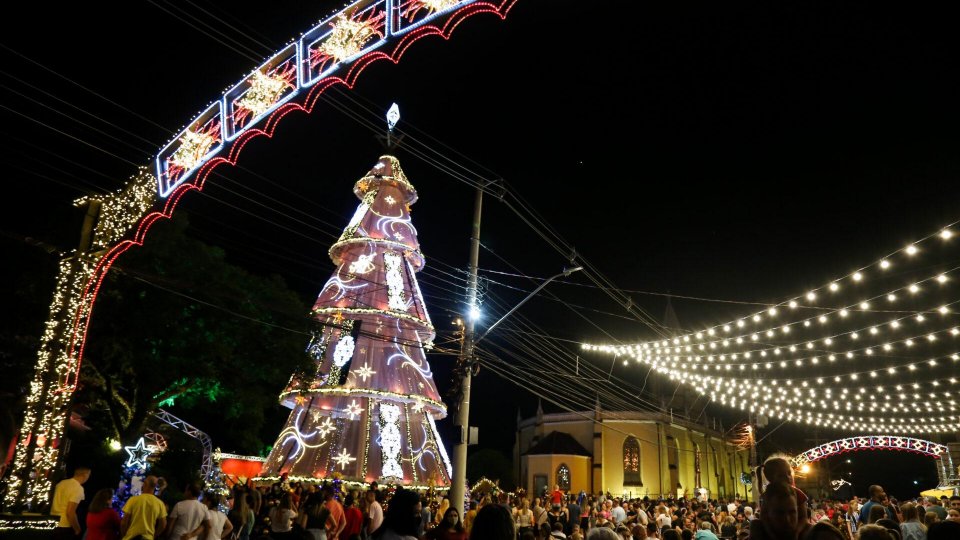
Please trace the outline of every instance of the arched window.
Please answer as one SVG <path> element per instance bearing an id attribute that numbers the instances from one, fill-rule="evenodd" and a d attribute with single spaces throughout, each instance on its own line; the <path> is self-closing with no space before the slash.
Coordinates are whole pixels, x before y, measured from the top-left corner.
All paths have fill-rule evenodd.
<path id="1" fill-rule="evenodd" d="M 558 468 L 556 474 L 556 484 L 559 486 L 560 490 L 566 491 L 570 491 L 571 481 L 571 475 L 569 467 L 565 464 L 561 464 Z"/>
<path id="2" fill-rule="evenodd" d="M 626 486 L 642 486 L 640 471 L 640 448 L 638 440 L 634 437 L 627 437 L 623 445 L 623 484 Z"/>

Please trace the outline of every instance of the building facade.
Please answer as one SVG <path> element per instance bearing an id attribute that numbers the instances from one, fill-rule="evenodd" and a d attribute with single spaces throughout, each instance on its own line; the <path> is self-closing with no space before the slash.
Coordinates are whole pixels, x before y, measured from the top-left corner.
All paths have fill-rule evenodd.
<path id="1" fill-rule="evenodd" d="M 545 487 L 552 489 L 555 484 L 567 491 L 608 492 L 615 496 L 640 497 L 693 497 L 703 488 L 710 498 L 749 498 L 750 486 L 741 481 L 749 469 L 749 451 L 724 440 L 721 433 L 704 426 L 659 413 L 644 412 L 594 411 L 545 414 L 539 409 L 536 417 L 518 420 L 514 453 L 518 484 L 529 493 L 543 493 Z"/>

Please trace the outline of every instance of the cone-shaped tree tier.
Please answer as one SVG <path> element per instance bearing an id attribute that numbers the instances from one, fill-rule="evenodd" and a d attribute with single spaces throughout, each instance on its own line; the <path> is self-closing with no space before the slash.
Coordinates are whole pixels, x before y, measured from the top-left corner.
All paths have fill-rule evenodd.
<path id="1" fill-rule="evenodd" d="M 331 478 L 337 473 L 346 481 L 391 483 L 422 486 L 450 486 L 450 463 L 434 422 L 447 414 L 441 401 L 425 354 L 435 335 L 415 274 L 425 265 L 408 207 L 417 200 L 416 191 L 406 178 L 395 157 L 383 155 L 369 173 L 355 183 L 354 192 L 362 201 L 338 241 L 328 251 L 337 268 L 320 293 L 312 313 L 321 326 L 306 350 L 316 362 L 317 372 L 306 378 L 294 377 L 281 395 L 281 403 L 293 409 L 264 466 L 264 478 L 287 473 L 290 478 L 311 479 Z"/>

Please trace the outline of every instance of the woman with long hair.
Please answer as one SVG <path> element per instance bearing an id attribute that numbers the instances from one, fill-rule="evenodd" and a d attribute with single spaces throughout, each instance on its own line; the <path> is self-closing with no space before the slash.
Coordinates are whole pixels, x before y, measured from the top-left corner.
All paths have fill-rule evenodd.
<path id="1" fill-rule="evenodd" d="M 529 500 L 524 497 L 521 501 L 520 506 L 514 512 L 514 518 L 516 526 L 518 530 L 518 534 L 522 536 L 525 532 L 533 530 L 534 520 L 534 516 L 529 504 Z"/>
<path id="2" fill-rule="evenodd" d="M 113 494 L 112 490 L 107 487 L 96 492 L 88 508 L 86 519 L 87 532 L 86 540 L 118 540 L 120 531 L 120 517 L 116 510 L 111 506 Z"/>
<path id="3" fill-rule="evenodd" d="M 908 502 L 900 506 L 904 521 L 900 525 L 900 529 L 903 540 L 926 540 L 927 536 L 927 528 L 924 524 L 920 522 L 918 508 L 914 503 Z"/>
<path id="4" fill-rule="evenodd" d="M 443 518 L 439 524 L 428 532 L 425 537 L 428 540 L 467 540 L 468 536 L 461 522 L 457 508 L 448 508 L 444 514 Z"/>
<path id="5" fill-rule="evenodd" d="M 223 540 L 229 537 L 233 529 L 232 525 L 225 514 L 219 510 L 219 505 L 222 498 L 217 494 L 209 491 L 204 494 L 202 502 L 208 507 L 208 515 L 209 529 L 205 540 Z"/>
<path id="6" fill-rule="evenodd" d="M 291 498 L 289 493 L 284 493 L 281 497 L 278 505 L 272 508 L 269 513 L 270 523 L 270 536 L 279 539 L 284 539 L 289 537 L 292 530 L 292 520 L 297 517 L 297 512 L 292 509 Z"/>
<path id="7" fill-rule="evenodd" d="M 323 492 L 313 492 L 308 494 L 303 503 L 303 508 L 297 519 L 298 524 L 310 534 L 314 540 L 326 540 L 328 536 L 330 514 L 330 510 L 324 505 L 324 496 Z"/>
<path id="8" fill-rule="evenodd" d="M 441 501 L 435 515 L 432 520 L 434 525 L 438 525 L 441 521 L 445 519 L 445 515 L 447 511 L 450 507 L 450 502 L 448 498 L 444 497 Z"/>

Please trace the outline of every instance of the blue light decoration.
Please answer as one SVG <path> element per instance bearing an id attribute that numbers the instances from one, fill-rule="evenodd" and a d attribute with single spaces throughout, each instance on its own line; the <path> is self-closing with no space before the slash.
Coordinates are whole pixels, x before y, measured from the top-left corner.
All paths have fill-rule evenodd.
<path id="1" fill-rule="evenodd" d="M 123 446 L 129 457 L 124 465 L 120 481 L 112 499 L 112 507 L 123 516 L 122 508 L 130 497 L 141 494 L 142 484 L 150 465 L 148 459 L 156 452 L 156 448 L 145 443 L 145 439 L 141 437 L 134 446 Z"/>
<path id="2" fill-rule="evenodd" d="M 414 41 L 429 35 L 441 35 L 445 39 L 464 18 L 479 13 L 494 13 L 503 18 L 517 0 L 358 0 L 317 24 L 263 63 L 212 103 L 171 140 L 156 156 L 155 165 L 159 196 L 165 199 L 206 165 L 208 169 L 222 161 L 233 161 L 247 139 L 243 135 L 262 125 L 261 133 L 268 134 L 277 116 L 282 116 L 286 104 L 309 112 L 319 93 L 328 86 L 338 83 L 352 85 L 360 71 L 374 60 L 387 58 L 395 62 Z M 226 150 L 230 150 L 226 157 L 217 157 Z M 320 90 L 310 91 L 316 85 Z"/>

